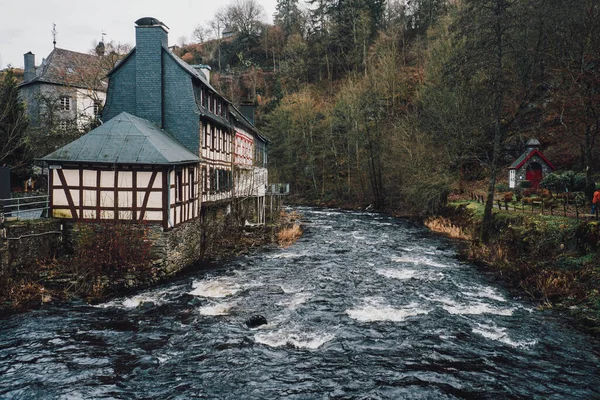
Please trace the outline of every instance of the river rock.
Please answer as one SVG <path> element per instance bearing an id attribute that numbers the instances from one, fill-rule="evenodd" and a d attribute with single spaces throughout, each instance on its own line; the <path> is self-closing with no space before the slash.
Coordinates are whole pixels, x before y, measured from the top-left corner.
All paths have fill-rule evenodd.
<path id="1" fill-rule="evenodd" d="M 254 328 L 268 323 L 267 320 L 264 316 L 260 315 L 254 315 L 247 319 L 245 323 L 250 328 Z"/>

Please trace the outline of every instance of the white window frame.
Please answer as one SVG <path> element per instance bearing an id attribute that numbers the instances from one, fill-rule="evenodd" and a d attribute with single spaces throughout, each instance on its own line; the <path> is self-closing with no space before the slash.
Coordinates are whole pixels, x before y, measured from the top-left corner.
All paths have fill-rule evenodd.
<path id="1" fill-rule="evenodd" d="M 70 111 L 71 109 L 71 98 L 68 96 L 61 96 L 60 99 L 60 104 L 61 110 L 66 111 Z"/>
<path id="2" fill-rule="evenodd" d="M 102 104 L 100 101 L 94 101 L 93 106 L 93 111 L 94 117 L 100 116 L 99 115 L 100 109 Z"/>
<path id="3" fill-rule="evenodd" d="M 509 188 L 514 189 L 516 185 L 516 171 L 515 169 L 511 169 L 510 171 L 509 169 Z"/>

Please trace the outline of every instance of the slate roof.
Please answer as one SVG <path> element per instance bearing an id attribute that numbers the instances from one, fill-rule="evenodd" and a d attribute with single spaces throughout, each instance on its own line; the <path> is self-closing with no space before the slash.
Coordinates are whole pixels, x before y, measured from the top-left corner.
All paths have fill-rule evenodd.
<path id="1" fill-rule="evenodd" d="M 206 77 L 202 72 L 195 69 L 173 53 L 167 46 L 163 46 L 163 48 L 168 55 L 176 62 L 187 72 L 193 77 L 198 79 L 204 84 L 212 90 L 220 97 L 224 99 L 220 93 L 213 87 L 212 87 L 210 83 L 206 78 Z"/>
<path id="2" fill-rule="evenodd" d="M 546 158 L 538 149 L 532 149 L 534 150 L 524 152 L 521 156 L 514 161 L 509 167 L 509 169 L 518 169 L 528 160 L 535 155 L 538 155 L 552 170 L 556 169 L 550 161 L 546 159 Z"/>
<path id="3" fill-rule="evenodd" d="M 149 121 L 132 115 L 125 111 L 90 132 L 89 133 L 41 159 L 47 162 L 66 162 L 114 164 L 131 164 L 160 165 L 183 164 L 199 162 L 199 158 L 176 141 L 172 136 Z"/>
<path id="4" fill-rule="evenodd" d="M 107 72 L 102 69 L 100 60 L 98 56 L 57 48 L 55 48 L 36 70 L 36 76 L 33 78 L 20 84 L 20 86 L 24 86 L 39 82 L 105 91 L 107 84 L 103 79 Z"/>

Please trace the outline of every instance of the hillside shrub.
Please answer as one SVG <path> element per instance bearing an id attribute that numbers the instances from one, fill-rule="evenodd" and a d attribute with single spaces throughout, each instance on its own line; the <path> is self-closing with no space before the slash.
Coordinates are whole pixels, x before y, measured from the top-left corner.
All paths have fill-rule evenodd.
<path id="1" fill-rule="evenodd" d="M 563 192 L 567 191 L 572 192 L 581 191 L 585 190 L 585 186 L 586 182 L 585 178 L 585 174 L 572 171 L 565 171 L 561 173 L 551 173 L 545 176 L 543 180 L 540 182 L 540 186 L 556 192 Z"/>
<path id="2" fill-rule="evenodd" d="M 533 187 L 531 181 L 527 180 L 521 180 L 519 184 L 521 188 L 526 189 Z"/>
<path id="3" fill-rule="evenodd" d="M 496 191 L 499 192 L 507 192 L 511 190 L 507 184 L 501 183 L 496 185 Z"/>

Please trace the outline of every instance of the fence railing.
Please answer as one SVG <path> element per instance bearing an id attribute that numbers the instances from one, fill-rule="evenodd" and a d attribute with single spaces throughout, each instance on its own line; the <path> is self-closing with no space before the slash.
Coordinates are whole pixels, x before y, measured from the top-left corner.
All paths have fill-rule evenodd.
<path id="1" fill-rule="evenodd" d="M 42 196 L 21 197 L 6 199 L 0 199 L 0 220 L 12 219 L 25 220 L 43 218 L 48 216 L 49 202 L 49 198 L 46 194 Z"/>
<path id="2" fill-rule="evenodd" d="M 535 213 L 551 215 L 562 215 L 565 217 L 577 218 L 578 222 L 580 218 L 588 219 L 593 218 L 600 221 L 600 211 L 597 206 L 594 213 L 587 213 L 591 206 L 581 201 L 582 198 L 563 196 L 559 197 L 544 198 L 546 197 L 524 198 L 518 201 L 510 201 L 506 199 L 500 199 L 496 198 L 494 201 L 494 207 L 501 210 L 525 213 Z M 481 194 L 471 193 L 471 199 L 483 204 L 485 203 L 485 196 Z"/>

